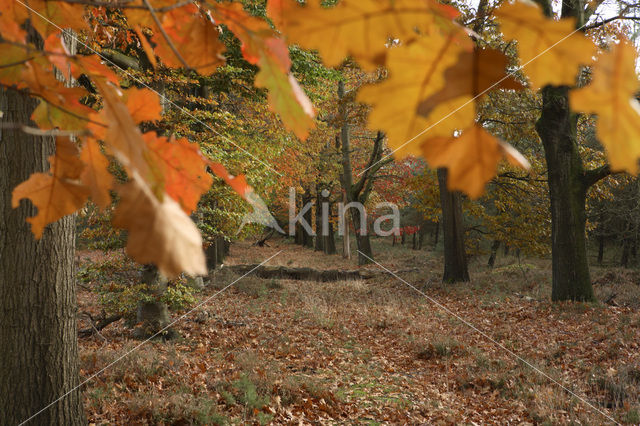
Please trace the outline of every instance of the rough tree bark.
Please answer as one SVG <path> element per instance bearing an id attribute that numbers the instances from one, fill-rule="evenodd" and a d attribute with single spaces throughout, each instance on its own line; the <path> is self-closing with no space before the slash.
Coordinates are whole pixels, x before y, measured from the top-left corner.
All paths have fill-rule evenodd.
<path id="1" fill-rule="evenodd" d="M 469 281 L 469 277 L 464 242 L 464 228 L 462 214 L 461 194 L 456 191 L 449 191 L 447 187 L 447 170 L 440 167 L 437 171 L 440 193 L 442 213 L 442 222 L 444 238 L 444 267 L 443 282 L 451 283 Z"/>
<path id="2" fill-rule="evenodd" d="M 577 131 L 578 115 L 570 111 L 568 95 L 569 88 L 565 86 L 546 86 L 541 90 L 542 98 L 542 113 L 536 124 L 536 129 L 544 148 L 548 171 L 548 181 L 552 222 L 552 301 L 567 300 L 591 301 L 595 299 L 589 273 L 586 248 L 586 225 L 585 202 L 588 188 L 611 173 L 609 167 L 605 166 L 590 170 L 584 170 L 578 147 Z M 575 17 L 578 29 L 588 18 L 588 10 L 582 0 L 576 0 L 569 2 L 562 2 L 561 18 Z M 553 12 L 550 0 L 538 0 L 547 15 L 552 16 Z"/>
<path id="3" fill-rule="evenodd" d="M 569 111 L 568 98 L 568 88 L 547 86 L 542 91 L 543 102 L 541 115 L 535 126 L 543 144 L 548 170 L 548 181 L 552 222 L 552 300 L 581 300 L 586 301 L 595 300 L 590 278 L 586 248 L 586 216 L 585 211 L 586 193 L 590 183 L 586 178 L 577 143 L 577 115 Z"/>
<path id="4" fill-rule="evenodd" d="M 22 422 L 65 394 L 71 392 L 40 413 L 32 422 L 39 425 L 86 425 L 80 390 L 73 390 L 79 383 L 77 362 L 78 358 L 74 259 L 75 239 L 75 221 L 73 216 L 68 216 L 48 226 L 40 240 L 35 240 L 25 219 L 37 212 L 29 201 L 22 201 L 18 209 L 11 208 L 11 193 L 14 187 L 28 178 L 32 172 L 43 172 L 49 168 L 47 159 L 55 150 L 54 139 L 23 134 L 18 130 L 3 129 L 0 135 L 0 372 L 0 425 L 13 425 Z M 4 114 L 0 121 L 7 123 L 28 123 L 37 101 L 20 92 L 0 89 L 0 109 Z"/>

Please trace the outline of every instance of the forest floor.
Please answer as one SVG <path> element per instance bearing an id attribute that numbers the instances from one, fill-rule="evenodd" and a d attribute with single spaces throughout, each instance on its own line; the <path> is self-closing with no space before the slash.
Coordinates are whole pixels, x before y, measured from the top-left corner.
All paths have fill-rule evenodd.
<path id="1" fill-rule="evenodd" d="M 114 322 L 99 333 L 80 339 L 81 374 L 85 379 L 97 374 L 84 387 L 85 405 L 91 424 L 339 424 L 607 424 L 613 421 L 640 424 L 640 314 L 638 310 L 640 272 L 610 268 L 593 270 L 596 293 L 607 304 L 550 303 L 550 261 L 503 257 L 489 270 L 484 257 L 471 260 L 471 283 L 441 285 L 442 253 L 426 250 L 414 251 L 381 239 L 373 242 L 377 261 L 393 272 L 407 282 L 383 273 L 366 280 L 327 282 L 261 279 L 249 274 L 224 291 L 219 291 L 240 277 L 224 267 L 212 273 L 210 285 L 195 295 L 202 304 L 172 326 L 181 336 L 173 340 L 144 342 L 134 339 L 124 321 Z M 135 267 L 120 252 L 80 251 L 78 257 L 82 285 L 78 287 L 80 312 L 100 313 L 98 287 L 109 280 L 133 283 L 136 279 Z M 227 264 L 257 264 L 279 252 L 267 265 L 356 270 L 355 261 L 319 253 L 276 239 L 267 247 L 253 247 L 249 242 L 233 244 Z M 378 265 L 368 265 L 359 269 L 376 272 Z M 175 320 L 188 311 L 171 312 Z"/>

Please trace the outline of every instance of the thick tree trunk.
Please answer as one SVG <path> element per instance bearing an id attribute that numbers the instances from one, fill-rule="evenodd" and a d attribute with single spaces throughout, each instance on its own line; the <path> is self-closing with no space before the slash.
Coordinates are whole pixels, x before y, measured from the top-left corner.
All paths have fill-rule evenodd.
<path id="1" fill-rule="evenodd" d="M 458 191 L 452 192 L 447 189 L 447 170 L 442 168 L 437 171 L 440 193 L 442 213 L 442 220 L 444 236 L 444 266 L 443 282 L 447 282 L 451 283 L 469 281 L 469 277 L 464 242 L 464 229 L 462 215 L 462 208 L 461 195 Z"/>
<path id="2" fill-rule="evenodd" d="M 0 130 L 0 302 L 0 425 L 14 425 L 26 420 L 40 411 L 30 424 L 47 425 L 86 425 L 80 390 L 74 388 L 79 384 L 78 369 L 75 279 L 74 261 L 75 225 L 74 216 L 68 216 L 47 227 L 40 241 L 35 241 L 24 218 L 36 214 L 36 209 L 27 201 L 22 201 L 18 209 L 11 208 L 11 193 L 14 187 L 28 178 L 31 173 L 49 169 L 47 159 L 54 151 L 54 140 L 27 135 L 17 130 Z M 27 123 L 37 102 L 22 93 L 0 89 L 0 109 L 4 114 L 0 121 L 7 123 Z"/>
<path id="3" fill-rule="evenodd" d="M 568 89 L 564 87 L 549 87 L 542 89 L 543 102 L 541 115 L 536 125 L 536 129 L 543 143 L 548 170 L 548 180 L 552 221 L 552 300 L 577 300 L 586 301 L 595 300 L 590 278 L 587 260 L 585 227 L 586 223 L 585 206 L 587 183 L 585 182 L 582 162 L 578 150 L 576 137 L 577 129 L 577 116 L 570 112 L 568 102 Z"/>

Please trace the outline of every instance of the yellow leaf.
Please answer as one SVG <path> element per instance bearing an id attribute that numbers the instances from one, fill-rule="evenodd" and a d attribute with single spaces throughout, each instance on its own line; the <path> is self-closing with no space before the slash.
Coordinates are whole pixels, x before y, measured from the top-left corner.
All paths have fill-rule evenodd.
<path id="1" fill-rule="evenodd" d="M 138 175 L 134 174 L 131 180 L 119 190 L 120 200 L 114 213 L 113 225 L 128 231 L 127 253 L 134 259 L 140 263 L 154 263 L 167 278 L 172 278 L 183 272 L 193 275 L 204 275 L 207 271 L 200 233 L 191 219 L 171 197 L 165 194 L 160 202 L 154 195 L 146 184 Z"/>
<path id="2" fill-rule="evenodd" d="M 481 196 L 484 192 L 485 184 L 495 176 L 498 162 L 502 159 L 504 154 L 508 154 L 509 162 L 518 160 L 511 147 L 508 151 L 504 147 L 508 145 L 498 140 L 477 124 L 470 128 L 463 131 L 460 137 L 438 137 L 427 140 L 421 146 L 423 155 L 431 167 L 448 167 L 448 186 L 450 190 L 461 190 L 473 198 Z M 525 158 L 525 164 L 518 164 L 525 168 L 529 165 Z"/>
<path id="3" fill-rule="evenodd" d="M 84 166 L 78 155 L 77 147 L 68 139 L 59 137 L 56 142 L 56 153 L 48 158 L 51 166 L 49 173 L 33 173 L 28 180 L 20 184 L 13 190 L 12 199 L 12 208 L 19 207 L 19 201 L 24 198 L 29 198 L 38 210 L 37 215 L 26 219 L 31 225 L 31 229 L 36 239 L 41 237 L 46 225 L 74 212 L 83 206 L 88 199 L 89 189 L 78 181 Z"/>
<path id="4" fill-rule="evenodd" d="M 540 88 L 546 85 L 575 85 L 579 65 L 589 64 L 596 52 L 596 47 L 592 41 L 581 32 L 574 33 L 576 28 L 575 19 L 568 18 L 557 21 L 545 17 L 541 9 L 533 3 L 521 0 L 515 3 L 506 3 L 495 12 L 499 20 L 501 30 L 506 40 L 517 40 L 520 59 L 534 89 Z"/>
<path id="5" fill-rule="evenodd" d="M 636 174 L 638 170 L 638 159 L 640 155 L 640 105 L 635 97 L 638 87 L 638 78 L 636 72 L 635 63 L 637 54 L 634 45 L 624 41 L 612 47 L 611 51 L 604 54 L 600 57 L 593 68 L 593 79 L 589 86 L 570 92 L 570 106 L 574 110 L 598 115 L 597 124 L 597 132 L 598 138 L 606 148 L 612 169 L 623 170 Z"/>
<path id="6" fill-rule="evenodd" d="M 522 85 L 512 77 L 506 75 L 507 58 L 502 52 L 492 49 L 475 48 L 471 51 L 464 51 L 460 52 L 458 59 L 452 66 L 445 70 L 444 75 L 446 83 L 443 88 L 419 104 L 418 112 L 425 117 L 442 102 L 466 95 L 474 97 L 494 89 L 521 89 Z"/>
<path id="7" fill-rule="evenodd" d="M 391 149 L 399 149 L 397 156 L 419 153 L 420 141 L 437 135 L 448 136 L 457 128 L 467 127 L 473 120 L 475 112 L 473 103 L 453 114 L 457 117 L 449 117 L 438 124 L 438 121 L 456 109 L 451 106 L 465 104 L 459 99 L 444 103 L 431 113 L 429 119 L 419 115 L 417 111 L 422 102 L 444 87 L 443 75 L 446 69 L 453 65 L 462 49 L 471 49 L 471 42 L 465 37 L 460 39 L 452 35 L 444 36 L 437 33 L 427 38 L 421 38 L 407 45 L 389 49 L 387 61 L 389 76 L 386 80 L 380 83 L 363 87 L 358 96 L 358 100 L 372 105 L 373 109 L 369 117 L 370 126 L 382 129 L 386 132 Z M 429 126 L 435 126 L 422 134 Z"/>
<path id="8" fill-rule="evenodd" d="M 342 0 L 335 7 L 327 8 L 322 7 L 319 0 L 309 0 L 303 7 L 296 0 L 268 0 L 268 14 L 275 24 L 291 41 L 305 48 L 318 50 L 326 64 L 330 66 L 338 66 L 349 54 L 366 66 L 379 64 L 379 59 L 387 50 L 387 44 L 391 38 L 397 38 L 406 42 L 416 36 L 415 30 L 431 31 L 437 21 L 452 28 L 450 21 L 458 14 L 454 9 L 430 0 Z"/>
<path id="9" fill-rule="evenodd" d="M 109 173 L 108 168 L 109 163 L 100 150 L 100 147 L 97 141 L 90 139 L 84 143 L 80 157 L 85 166 L 79 179 L 89 188 L 93 202 L 103 210 L 111 203 L 110 191 L 113 186 L 113 176 Z"/>

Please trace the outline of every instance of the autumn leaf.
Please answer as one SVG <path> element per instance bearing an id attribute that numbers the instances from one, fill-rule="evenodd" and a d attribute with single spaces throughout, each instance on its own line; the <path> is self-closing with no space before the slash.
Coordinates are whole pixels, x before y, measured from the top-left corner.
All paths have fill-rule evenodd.
<path id="1" fill-rule="evenodd" d="M 143 264 L 154 263 L 162 273 L 169 278 L 173 278 L 182 272 L 193 275 L 205 275 L 207 271 L 200 233 L 190 217 L 181 209 L 179 204 L 166 194 L 159 200 L 141 178 L 134 172 L 130 181 L 118 190 L 120 200 L 114 212 L 113 225 L 117 227 L 128 231 L 127 253 L 138 262 Z"/>
<path id="2" fill-rule="evenodd" d="M 164 30 L 176 49 L 189 67 L 194 69 L 203 74 L 209 74 L 215 71 L 217 67 L 224 63 L 224 58 L 221 54 L 224 49 L 224 45 L 219 39 L 220 32 L 206 16 L 201 14 L 196 6 L 190 7 L 177 8 L 165 14 L 162 24 Z M 180 67 L 184 66 L 160 31 L 156 29 L 151 40 L 156 44 L 156 52 L 163 62 L 170 67 Z"/>
<path id="3" fill-rule="evenodd" d="M 129 172 L 137 172 L 152 188 L 154 193 L 160 195 L 163 191 L 163 178 L 159 169 L 153 162 L 148 149 L 137 126 L 126 105 L 122 100 L 116 88 L 104 81 L 98 80 L 94 81 L 103 99 L 104 106 L 100 113 L 94 116 L 103 123 L 108 123 L 106 130 L 98 126 L 93 126 L 96 134 L 104 139 L 107 152 L 114 155 Z"/>
<path id="4" fill-rule="evenodd" d="M 178 201 L 183 210 L 188 214 L 195 210 L 201 196 L 211 187 L 212 177 L 206 172 L 207 162 L 203 156 L 197 144 L 189 142 L 186 138 L 176 139 L 157 136 L 156 132 L 148 132 L 142 135 L 150 151 L 155 155 L 156 163 L 161 166 L 165 184 L 165 190 L 174 200 Z"/>
<path id="5" fill-rule="evenodd" d="M 25 19 L 29 18 L 31 24 L 45 40 L 51 34 L 61 32 L 61 28 L 68 28 L 79 32 L 88 29 L 87 22 L 83 19 L 84 11 L 84 5 L 80 4 L 73 4 L 62 1 L 50 0 L 29 0 L 22 2 L 28 6 L 20 4 L 14 6 L 16 10 L 23 7 L 24 11 L 19 12 L 19 23 L 23 24 Z"/>
<path id="6" fill-rule="evenodd" d="M 0 82 L 10 86 L 20 81 L 24 67 L 24 63 L 36 56 L 34 52 L 18 46 L 7 43 L 0 43 L 0 47 L 2 50 L 2 55 L 0 55 Z"/>
<path id="7" fill-rule="evenodd" d="M 41 129 L 53 129 L 57 128 L 65 130 L 75 130 L 79 131 L 85 128 L 88 122 L 87 120 L 72 114 L 53 105 L 44 100 L 41 100 L 38 106 L 33 112 L 31 118 Z"/>
<path id="8" fill-rule="evenodd" d="M 80 98 L 87 94 L 86 89 L 79 87 L 66 87 L 63 82 L 56 79 L 51 69 L 45 69 L 46 63 L 42 58 L 38 61 L 31 61 L 23 65 L 18 86 L 20 88 L 28 88 L 31 93 L 36 95 L 57 108 L 84 120 L 88 120 L 89 115 L 93 113 L 93 110 L 80 102 Z"/>
<path id="9" fill-rule="evenodd" d="M 445 83 L 444 87 L 420 103 L 417 111 L 423 116 L 427 117 L 431 111 L 443 102 L 465 95 L 475 97 L 493 89 L 521 89 L 522 85 L 511 76 L 506 75 L 507 58 L 502 52 L 492 49 L 476 48 L 470 51 L 464 50 L 459 53 L 458 60 L 450 67 L 445 70 L 444 75 Z"/>
<path id="10" fill-rule="evenodd" d="M 235 192 L 239 194 L 242 198 L 247 199 L 247 195 L 252 189 L 247 183 L 244 175 L 234 176 L 230 174 L 222 164 L 214 162 L 209 160 L 208 165 L 212 172 L 225 181 Z"/>
<path id="11" fill-rule="evenodd" d="M 430 0 L 342 0 L 334 7 L 324 8 L 319 0 L 308 0 L 304 6 L 294 0 L 269 0 L 267 4 L 267 13 L 279 29 L 285 34 L 289 41 L 305 48 L 318 50 L 327 66 L 337 66 L 349 55 L 360 61 L 365 66 L 380 66 L 380 57 L 386 53 L 388 41 L 392 38 L 400 39 L 406 42 L 416 37 L 416 29 L 425 32 L 433 31 L 434 24 L 440 22 L 442 27 L 452 28 L 450 21 L 458 13 L 451 7 L 442 5 Z"/>
<path id="12" fill-rule="evenodd" d="M 78 156 L 78 151 L 74 143 L 66 138 L 58 138 L 56 142 L 56 154 L 49 157 L 50 169 L 49 173 L 33 173 L 28 180 L 20 184 L 12 192 L 12 208 L 18 208 L 20 199 L 29 198 L 38 210 L 36 215 L 26 219 L 31 225 L 31 229 L 36 239 L 41 239 L 45 226 L 81 208 L 87 200 L 89 195 L 89 189 L 78 180 L 85 166 Z"/>
<path id="13" fill-rule="evenodd" d="M 635 47 L 629 42 L 624 41 L 612 46 L 611 50 L 600 57 L 593 68 L 593 81 L 586 87 L 570 92 L 570 105 L 573 110 L 580 111 L 597 115 L 597 132 L 598 138 L 606 148 L 612 169 L 617 170 L 624 170 L 636 175 L 638 168 L 638 157 L 640 157 L 640 104 L 635 97 L 638 89 L 638 79 L 635 66 L 637 54 Z"/>
<path id="14" fill-rule="evenodd" d="M 134 30 L 147 57 L 152 67 L 155 68 L 157 67 L 157 61 L 153 49 L 149 43 L 146 37 L 143 33 L 139 25 L 134 25 Z"/>
<path id="15" fill-rule="evenodd" d="M 278 36 L 265 20 L 249 15 L 244 9 L 242 4 L 238 2 L 232 2 L 230 3 L 218 3 L 211 5 L 210 10 L 212 17 L 217 24 L 224 24 L 242 43 L 242 53 L 244 58 L 249 62 L 257 65 L 264 52 L 264 45 L 267 40 Z M 283 68 L 289 69 L 290 63 L 287 52 L 286 58 L 281 56 Z"/>
<path id="16" fill-rule="evenodd" d="M 513 3 L 506 3 L 495 12 L 500 24 L 500 28 L 506 40 L 517 40 L 518 52 L 524 69 L 534 89 L 540 88 L 546 85 L 575 85 L 579 66 L 591 63 L 596 51 L 596 47 L 592 41 L 581 32 L 575 32 L 576 26 L 575 19 L 568 18 L 557 21 L 545 17 L 541 9 L 533 3 L 526 1 L 520 1 Z"/>
<path id="17" fill-rule="evenodd" d="M 515 150 L 506 148 L 507 144 L 499 140 L 477 125 L 472 127 L 464 130 L 460 136 L 440 137 L 432 138 L 424 142 L 421 146 L 423 155 L 431 167 L 435 168 L 442 167 L 448 167 L 448 186 L 450 190 L 461 190 L 473 198 L 477 198 L 484 193 L 486 183 L 495 176 L 498 163 L 508 152 L 509 162 L 518 162 L 520 167 L 529 168 L 528 163 L 524 157 L 513 154 Z"/>
<path id="18" fill-rule="evenodd" d="M 290 72 L 291 63 L 288 52 L 288 48 L 282 39 L 276 37 L 274 32 L 265 21 L 258 19 L 247 14 L 239 3 L 220 4 L 210 10 L 216 22 L 225 24 L 238 38 L 242 43 L 242 52 L 245 59 L 251 63 L 259 66 L 260 70 L 255 79 L 255 86 L 267 88 L 270 108 L 273 112 L 278 114 L 287 128 L 293 131 L 297 137 L 304 140 L 315 125 L 314 118 L 316 113 L 315 109 L 309 99 Z"/>
<path id="19" fill-rule="evenodd" d="M 286 127 L 294 132 L 297 137 L 303 140 L 307 138 L 309 132 L 315 125 L 313 118 L 315 114 L 315 110 L 311 102 L 292 75 L 284 72 L 280 66 L 280 62 L 274 59 L 274 54 L 264 54 L 259 63 L 260 70 L 255 79 L 255 86 L 268 88 L 268 98 L 270 109 L 279 115 Z M 272 43 L 268 46 L 275 50 L 286 47 L 280 39 L 271 39 Z"/>
<path id="20" fill-rule="evenodd" d="M 108 81 L 114 84 L 118 84 L 118 76 L 106 65 L 102 61 L 98 55 L 91 55 L 87 56 L 77 56 L 72 62 L 72 73 L 77 79 L 81 74 L 85 74 L 93 80 L 99 79 Z"/>
<path id="21" fill-rule="evenodd" d="M 138 123 L 145 121 L 157 121 L 161 119 L 162 108 L 159 96 L 156 92 L 148 89 L 142 89 L 132 88 L 125 91 L 126 105 L 134 121 Z"/>
<path id="22" fill-rule="evenodd" d="M 461 51 L 472 48 L 471 43 L 465 35 L 462 39 L 452 35 L 444 35 L 437 33 L 427 39 L 421 38 L 409 44 L 389 49 L 387 63 L 389 77 L 381 83 L 366 86 L 361 89 L 357 97 L 358 101 L 371 104 L 373 108 L 368 120 L 371 125 L 384 130 L 389 138 L 389 147 L 400 150 L 396 153 L 399 157 L 419 152 L 420 141 L 437 135 L 448 136 L 457 128 L 467 127 L 472 121 L 475 113 L 473 103 L 462 111 L 455 112 L 456 117 L 465 121 L 457 121 L 452 116 L 440 123 L 436 123 L 454 110 L 453 105 L 463 105 L 465 102 L 443 103 L 438 109 L 438 113 L 433 112 L 428 119 L 417 113 L 419 106 L 427 99 L 443 88 L 445 83 L 444 71 L 454 64 Z M 420 135 L 423 131 L 434 125 L 426 134 Z"/>
<path id="23" fill-rule="evenodd" d="M 108 170 L 109 163 L 101 151 L 98 142 L 89 138 L 83 145 L 80 157 L 85 166 L 79 179 L 89 188 L 92 201 L 103 210 L 111 203 L 110 191 L 113 186 L 113 177 Z"/>

